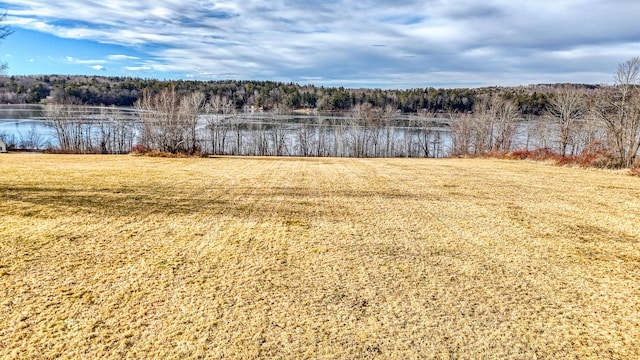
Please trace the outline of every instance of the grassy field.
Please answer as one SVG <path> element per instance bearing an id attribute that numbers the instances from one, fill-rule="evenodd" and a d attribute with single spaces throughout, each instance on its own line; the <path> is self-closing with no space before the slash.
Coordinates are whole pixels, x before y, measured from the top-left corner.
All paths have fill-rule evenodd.
<path id="1" fill-rule="evenodd" d="M 119 156 L 0 154 L 0 359 L 48 358 L 353 358 L 532 359 L 557 358 L 640 359 L 640 179 L 620 174 L 523 162 L 493 160 L 228 158 L 204 159 L 174 159 Z"/>

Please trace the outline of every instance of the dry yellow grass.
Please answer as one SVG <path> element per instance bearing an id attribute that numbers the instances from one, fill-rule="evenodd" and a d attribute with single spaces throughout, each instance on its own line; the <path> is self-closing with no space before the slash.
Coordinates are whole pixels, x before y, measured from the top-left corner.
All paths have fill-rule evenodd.
<path id="1" fill-rule="evenodd" d="M 46 358 L 436 358 L 448 359 L 557 358 L 640 359 L 640 181 L 633 177 L 597 171 L 553 167 L 537 163 L 489 160 L 224 158 L 210 159 L 169 159 L 120 156 L 0 155 L 0 357 L 11 359 Z"/>

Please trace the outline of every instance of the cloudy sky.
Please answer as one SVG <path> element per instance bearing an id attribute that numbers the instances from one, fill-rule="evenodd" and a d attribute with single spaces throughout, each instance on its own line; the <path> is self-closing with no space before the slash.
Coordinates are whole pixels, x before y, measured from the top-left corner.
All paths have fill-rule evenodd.
<path id="1" fill-rule="evenodd" d="M 271 80 L 330 86 L 394 88 L 441 87 L 469 87 L 561 82 L 610 83 L 617 64 L 640 53 L 640 0 L 538 0 L 531 1 L 421 0 L 318 0 L 221 0 L 0 0 L 0 8 L 7 12 L 6 22 L 16 31 L 0 44 L 0 56 L 10 65 L 8 74 L 92 74 L 167 79 L 219 80 L 224 79 Z"/>

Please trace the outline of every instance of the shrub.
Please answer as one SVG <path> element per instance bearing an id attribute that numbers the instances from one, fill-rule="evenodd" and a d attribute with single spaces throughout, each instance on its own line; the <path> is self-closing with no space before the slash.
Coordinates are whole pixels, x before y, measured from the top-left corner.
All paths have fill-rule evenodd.
<path id="1" fill-rule="evenodd" d="M 557 163 L 562 160 L 562 156 L 554 152 L 548 148 L 541 148 L 533 150 L 525 149 L 520 149 L 516 150 L 509 154 L 509 158 L 514 159 L 526 160 L 545 161 L 551 160 Z"/>
<path id="2" fill-rule="evenodd" d="M 143 144 L 137 144 L 131 148 L 130 154 L 137 155 L 145 155 L 151 152 L 153 150 L 147 146 Z"/>
<path id="3" fill-rule="evenodd" d="M 585 148 L 581 153 L 576 159 L 578 163 L 582 167 L 588 167 L 607 168 L 614 167 L 615 161 L 613 161 L 614 157 L 610 153 L 604 146 L 601 142 L 594 142 Z"/>
<path id="4" fill-rule="evenodd" d="M 618 168 L 622 165 L 616 161 L 614 156 L 601 144 L 596 143 L 587 147 L 578 155 L 567 155 L 563 156 L 555 152 L 548 148 L 534 149 L 536 150 L 522 149 L 516 150 L 509 154 L 509 158 L 512 159 L 542 161 L 550 161 L 559 166 L 579 166 L 584 168 L 588 167 L 603 168 Z"/>

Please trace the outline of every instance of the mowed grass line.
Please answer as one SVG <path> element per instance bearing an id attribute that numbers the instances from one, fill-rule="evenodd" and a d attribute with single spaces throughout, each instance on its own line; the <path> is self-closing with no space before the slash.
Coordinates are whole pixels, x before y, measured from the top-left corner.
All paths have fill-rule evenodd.
<path id="1" fill-rule="evenodd" d="M 589 358 L 640 359 L 640 182 L 637 178 L 607 172 L 555 167 L 537 163 L 493 160 L 231 158 L 201 159 L 169 159 L 122 156 L 69 156 L 7 154 L 0 157 L 0 357 L 12 359 L 39 358 Z"/>

